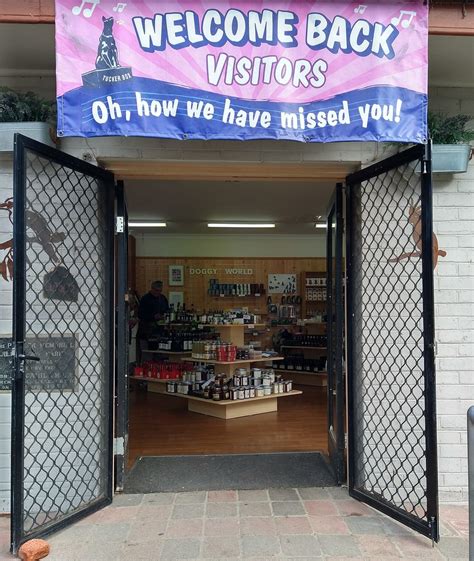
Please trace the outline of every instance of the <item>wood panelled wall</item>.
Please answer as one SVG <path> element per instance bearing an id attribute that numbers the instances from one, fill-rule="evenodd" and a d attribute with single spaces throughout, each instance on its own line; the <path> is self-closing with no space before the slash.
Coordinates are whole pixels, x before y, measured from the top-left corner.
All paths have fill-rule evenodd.
<path id="1" fill-rule="evenodd" d="M 268 293 L 263 297 L 238 297 L 228 298 L 212 297 L 208 295 L 209 279 L 216 278 L 222 283 L 263 283 L 266 291 L 268 287 L 268 274 L 296 273 L 298 277 L 298 289 L 300 285 L 300 273 L 307 271 L 324 272 L 326 268 L 326 262 L 325 258 L 215 258 L 168 258 L 136 257 L 136 288 L 140 297 L 147 292 L 151 283 L 155 280 L 162 280 L 164 284 L 164 294 L 168 295 L 169 291 L 184 291 L 184 300 L 187 307 L 194 305 L 195 310 L 222 309 L 227 309 L 244 306 L 248 307 L 251 312 L 265 314 L 267 309 L 266 304 Z M 168 280 L 168 265 L 184 265 L 184 285 L 180 287 L 169 287 Z M 225 268 L 240 269 L 253 269 L 253 275 L 230 275 L 225 272 Z M 205 275 L 190 275 L 190 269 L 217 269 L 217 274 Z M 276 294 L 273 300 L 277 303 L 279 299 Z"/>

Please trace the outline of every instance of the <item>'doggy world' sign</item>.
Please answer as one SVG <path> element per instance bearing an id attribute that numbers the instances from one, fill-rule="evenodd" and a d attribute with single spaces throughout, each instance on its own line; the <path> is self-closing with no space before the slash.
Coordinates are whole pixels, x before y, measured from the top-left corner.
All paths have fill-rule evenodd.
<path id="1" fill-rule="evenodd" d="M 273 1 L 237 0 L 231 2 L 219 0 L 127 0 L 56 0 L 56 30 L 58 109 L 58 134 L 62 136 L 143 136 L 182 139 L 283 139 L 310 142 L 359 141 L 379 141 L 424 142 L 426 138 L 428 9 L 421 0 L 364 0 L 365 4 L 347 1 L 277 0 Z"/>

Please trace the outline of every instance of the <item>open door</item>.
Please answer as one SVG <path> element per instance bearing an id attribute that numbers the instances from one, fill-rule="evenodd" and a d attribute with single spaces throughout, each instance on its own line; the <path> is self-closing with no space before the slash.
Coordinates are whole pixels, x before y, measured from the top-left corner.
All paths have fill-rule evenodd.
<path id="1" fill-rule="evenodd" d="M 12 411 L 12 507 L 11 542 L 14 553 L 24 541 L 60 529 L 110 503 L 112 499 L 112 465 L 113 343 L 114 339 L 113 294 L 114 179 L 113 174 L 20 135 L 16 135 L 14 159 L 14 271 Z"/>
<path id="2" fill-rule="evenodd" d="M 436 434 L 433 287 L 433 270 L 440 254 L 432 230 L 431 147 L 419 145 L 347 177 L 348 340 L 349 460 L 349 489 L 351 495 L 436 541 L 439 539 Z"/>
<path id="3" fill-rule="evenodd" d="M 327 370 L 328 382 L 328 446 L 330 462 L 338 485 L 345 483 L 345 432 L 344 411 L 345 407 L 344 362 L 345 349 L 344 344 L 344 311 L 343 276 L 344 272 L 343 263 L 343 185 L 338 183 L 328 212 L 327 225 L 327 318 L 328 352 Z"/>
<path id="4" fill-rule="evenodd" d="M 117 252 L 117 334 L 116 357 L 116 395 L 115 448 L 115 491 L 123 491 L 127 463 L 129 422 L 128 418 L 129 380 L 128 371 L 129 359 L 128 355 L 129 341 L 129 313 L 128 290 L 128 214 L 123 182 L 118 180 L 116 190 L 116 230 Z"/>

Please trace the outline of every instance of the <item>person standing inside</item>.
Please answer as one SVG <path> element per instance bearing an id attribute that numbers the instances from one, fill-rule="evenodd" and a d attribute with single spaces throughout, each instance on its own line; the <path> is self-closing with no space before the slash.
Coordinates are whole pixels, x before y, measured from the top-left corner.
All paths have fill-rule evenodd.
<path id="1" fill-rule="evenodd" d="M 153 329 L 155 322 L 164 319 L 164 315 L 169 311 L 169 304 L 167 299 L 162 293 L 163 285 L 162 281 L 156 281 L 151 284 L 149 292 L 141 298 L 138 311 L 139 327 L 137 337 L 140 342 L 140 350 L 147 349 L 147 341 L 153 333 Z"/>

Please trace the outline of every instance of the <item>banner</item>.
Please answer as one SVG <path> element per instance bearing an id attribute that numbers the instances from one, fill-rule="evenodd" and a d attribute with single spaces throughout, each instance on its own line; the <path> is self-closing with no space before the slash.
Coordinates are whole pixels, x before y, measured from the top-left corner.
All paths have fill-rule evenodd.
<path id="1" fill-rule="evenodd" d="M 426 140 L 428 6 L 421 0 L 366 1 L 362 4 L 348 1 L 269 0 L 127 0 L 56 0 L 58 136 L 141 136 L 181 139 L 282 139 L 309 142 L 360 141 L 395 141 L 421 143 Z"/>

